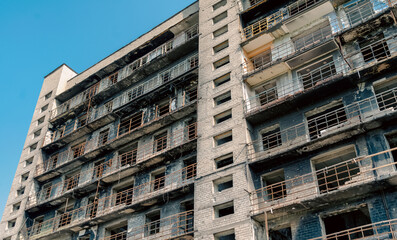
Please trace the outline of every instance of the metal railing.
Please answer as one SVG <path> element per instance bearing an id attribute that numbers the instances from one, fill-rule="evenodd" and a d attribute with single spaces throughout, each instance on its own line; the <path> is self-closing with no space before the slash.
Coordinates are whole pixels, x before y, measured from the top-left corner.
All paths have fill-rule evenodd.
<path id="1" fill-rule="evenodd" d="M 133 228 L 129 231 L 125 231 L 100 239 L 103 240 L 127 240 L 150 239 L 160 239 L 158 240 L 174 239 L 188 235 L 192 235 L 194 232 L 194 210 L 179 213 L 171 216 L 147 223 L 138 227 Z"/>
<path id="2" fill-rule="evenodd" d="M 254 112 L 266 107 L 275 102 L 279 103 L 283 99 L 287 98 L 293 95 L 307 91 L 321 84 L 336 78 L 342 76 L 349 71 L 348 65 L 340 58 L 329 62 L 307 73 L 303 74 L 296 78 L 290 80 L 288 84 L 278 84 L 275 81 L 275 86 L 265 90 L 254 96 L 244 101 L 244 105 L 246 113 Z"/>
<path id="3" fill-rule="evenodd" d="M 274 152 L 280 150 L 279 147 L 283 145 L 283 150 L 287 147 L 295 147 L 313 140 L 324 137 L 337 131 L 341 128 L 349 127 L 367 121 L 375 117 L 392 112 L 397 105 L 397 95 L 395 94 L 397 87 L 377 94 L 373 96 L 330 111 L 318 116 L 309 119 L 305 122 L 268 134 L 263 134 L 263 137 L 248 144 L 247 148 L 248 154 L 248 159 L 253 160 L 270 155 Z"/>
<path id="4" fill-rule="evenodd" d="M 387 159 L 391 159 L 391 153 L 397 151 L 397 147 L 384 151 L 365 156 L 361 156 L 334 164 L 304 175 L 278 182 L 256 190 L 251 193 L 251 201 L 252 213 L 256 214 L 273 209 L 281 208 L 296 203 L 300 203 L 305 200 L 311 200 L 337 190 L 343 190 L 347 188 L 375 181 L 377 177 L 388 176 L 391 174 L 397 175 L 396 168 L 397 162 L 393 161 L 382 162 L 381 164 L 372 162 L 372 158 L 378 158 L 383 157 Z"/>
<path id="5" fill-rule="evenodd" d="M 390 239 L 397 239 L 397 219 L 392 219 L 390 220 L 382 221 L 361 226 L 334 233 L 319 237 L 315 238 L 311 238 L 310 240 L 320 240 L 324 239 L 330 240 L 349 239 L 369 239 L 373 240 Z"/>
<path id="6" fill-rule="evenodd" d="M 244 28 L 243 32 L 243 36 L 245 40 L 249 39 L 267 30 L 281 22 L 291 17 L 299 14 L 310 7 L 324 0 L 299 0 L 285 7 L 280 9 L 274 13 Z"/>
<path id="7" fill-rule="evenodd" d="M 320 44 L 328 39 L 331 39 L 332 35 L 331 28 L 327 27 L 318 30 L 314 32 L 304 36 L 294 41 L 289 41 L 275 47 L 273 45 L 272 48 L 261 53 L 256 56 L 251 58 L 243 63 L 243 68 L 245 74 L 253 72 L 257 70 L 265 68 L 271 65 L 275 62 L 280 61 L 289 57 L 295 54 L 306 50 L 312 47 Z"/>
<path id="8" fill-rule="evenodd" d="M 155 140 L 151 141 L 140 147 L 138 153 L 137 157 L 140 161 L 140 162 L 159 154 L 163 152 L 186 143 L 193 140 L 197 138 L 197 123 L 193 123 L 181 129 L 176 130 L 160 139 L 157 139 L 167 143 L 160 151 L 156 151 L 155 147 L 157 143 Z M 38 164 L 36 167 L 35 176 L 41 175 L 46 172 L 59 167 L 64 164 L 73 160 L 76 158 L 73 151 L 70 149 L 56 154 L 43 164 Z M 138 128 L 134 128 L 129 131 L 117 136 L 112 139 L 108 139 L 106 143 L 100 142 L 99 140 L 99 136 L 93 138 L 85 143 L 84 148 L 85 151 L 84 154 L 91 152 L 104 145 L 110 144 L 116 140 L 134 132 Z M 142 127 L 149 123 L 146 123 L 140 126 Z M 53 160 L 55 156 L 56 161 Z"/>
<path id="9" fill-rule="evenodd" d="M 136 204 L 145 200 L 152 198 L 193 183 L 196 176 L 196 164 L 192 164 L 180 170 L 171 173 L 159 179 L 154 180 L 111 195 L 106 197 L 100 198 L 91 203 L 79 208 L 67 211 L 59 215 L 45 221 L 33 224 L 28 230 L 28 234 L 30 239 L 44 236 L 52 233 L 64 228 L 68 228 L 75 224 L 83 222 L 87 220 L 109 214 L 133 204 Z M 161 181 L 162 183 L 161 188 L 154 188 L 155 185 Z"/>
<path id="10" fill-rule="evenodd" d="M 71 99 L 63 103 L 51 111 L 50 120 L 64 113 L 85 102 L 90 98 L 102 91 L 121 81 L 126 78 L 132 74 L 137 70 L 145 66 L 152 61 L 157 58 L 161 56 L 165 55 L 172 50 L 185 43 L 198 35 L 198 25 L 195 25 L 180 34 L 176 36 L 171 40 L 158 47 L 154 50 L 148 53 L 142 57 L 129 64 L 117 72 L 110 75 L 83 92 L 78 94 Z"/>
<path id="11" fill-rule="evenodd" d="M 112 112 L 116 108 L 120 107 L 153 90 L 182 75 L 198 66 L 198 55 L 196 54 L 189 57 L 180 63 L 173 67 L 158 74 L 154 77 L 140 84 L 136 85 L 129 89 L 119 96 L 99 107 L 91 110 L 87 114 L 88 121 L 85 121 L 83 125 L 82 123 L 76 119 L 72 124 L 67 124 L 59 130 L 53 133 L 51 137 L 44 140 L 43 144 L 46 145 L 59 139 L 65 136 L 73 133 L 87 124 L 108 114 Z M 193 101 L 194 96 L 185 95 L 185 99 L 183 100 L 183 104 Z M 197 97 L 197 92 L 195 97 Z"/>

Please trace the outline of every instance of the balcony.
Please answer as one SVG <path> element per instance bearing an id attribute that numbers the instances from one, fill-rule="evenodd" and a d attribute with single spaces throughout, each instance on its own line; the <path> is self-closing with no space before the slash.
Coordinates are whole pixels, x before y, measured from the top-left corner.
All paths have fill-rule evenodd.
<path id="1" fill-rule="evenodd" d="M 59 232 L 73 228 L 74 230 L 85 223 L 96 220 L 111 218 L 115 215 L 119 217 L 121 212 L 127 213 L 131 212 L 125 210 L 131 208 L 138 209 L 145 205 L 144 203 L 151 199 L 158 199 L 155 201 L 149 201 L 153 204 L 162 200 L 162 195 L 166 193 L 170 194 L 172 196 L 171 192 L 177 191 L 193 183 L 196 176 L 196 164 L 193 164 L 180 170 L 176 171 L 161 178 L 116 193 L 106 197 L 100 198 L 92 203 L 79 208 L 64 213 L 48 220 L 33 224 L 28 230 L 29 239 L 35 239 L 47 236 L 53 233 Z"/>
<path id="2" fill-rule="evenodd" d="M 324 64 L 322 60 L 320 66 L 307 73 L 303 74 L 296 78 L 287 81 L 289 83 L 282 83 L 276 82 L 274 87 L 271 87 L 264 90 L 244 101 L 245 116 L 247 117 L 251 116 L 288 100 L 295 96 L 304 94 L 323 85 L 332 80 L 343 77 L 349 70 L 349 67 L 345 64 L 341 58 L 329 61 Z"/>
<path id="3" fill-rule="evenodd" d="M 251 86 L 261 83 L 278 76 L 309 61 L 327 54 L 339 48 L 332 39 L 332 35 L 331 28 L 328 26 L 315 31 L 300 38 L 293 41 L 289 41 L 265 51 L 251 58 L 243 64 L 244 76 L 245 81 Z"/>
<path id="4" fill-rule="evenodd" d="M 251 211 L 253 215 L 259 215 L 264 212 L 269 211 L 273 211 L 274 217 L 293 211 L 300 211 L 304 205 L 307 208 L 314 209 L 323 206 L 324 202 L 329 202 L 342 201 L 345 199 L 352 199 L 351 191 L 354 191 L 356 196 L 379 190 L 382 186 L 381 181 L 386 181 L 394 185 L 397 178 L 396 166 L 397 162 L 386 161 L 380 162 L 374 162 L 372 160 L 384 157 L 390 160 L 392 151 L 397 151 L 397 147 L 388 150 L 365 156 L 361 156 L 331 165 L 319 170 L 300 176 L 275 183 L 251 192 Z M 364 189 L 363 185 L 369 185 Z"/>
<path id="5" fill-rule="evenodd" d="M 126 231 L 103 238 L 100 240 L 128 240 L 151 239 L 157 239 L 161 240 L 172 239 L 191 240 L 195 238 L 193 237 L 194 231 L 194 212 L 195 211 L 191 210 L 167 217 L 156 221 L 150 222 L 135 228 L 131 229 L 131 231 Z"/>
<path id="6" fill-rule="evenodd" d="M 78 107 L 83 108 L 87 101 L 103 93 L 105 95 L 111 95 L 116 94 L 113 92 L 107 93 L 112 90 L 112 86 L 118 85 L 119 89 L 124 89 L 132 84 L 132 82 L 127 80 L 143 69 L 148 68 L 147 71 L 151 73 L 157 69 L 150 67 L 151 63 L 157 61 L 163 56 L 172 55 L 175 49 L 181 47 L 186 51 L 184 45 L 189 43 L 190 41 L 198 36 L 198 25 L 194 25 L 194 26 L 183 32 L 180 35 L 176 36 L 171 40 L 167 42 L 140 58 L 129 64 L 115 73 L 103 79 L 93 86 L 69 100 L 63 103 L 51 111 L 50 120 L 55 121 L 59 118 L 61 118 L 73 111 L 79 111 Z M 161 66 L 165 66 L 178 59 L 182 55 L 176 56 L 170 56 L 172 61 L 165 61 Z M 145 74 L 139 80 L 148 75 L 149 74 Z M 183 55 L 187 53 L 182 51 Z M 129 82 L 128 84 L 123 82 Z"/>
<path id="7" fill-rule="evenodd" d="M 38 164 L 36 167 L 35 176 L 38 181 L 44 181 L 74 169 L 86 162 L 86 159 L 95 159 L 105 148 L 109 152 L 122 146 L 148 133 L 147 131 L 143 131 L 145 126 L 142 126 L 117 135 L 117 137 L 113 139 L 108 139 L 104 143 L 99 135 L 95 138 L 81 144 L 81 150 L 76 156 L 76 151 L 72 149 L 62 152 L 53 156 L 43 164 Z M 136 164 L 145 162 L 149 159 L 158 160 L 159 156 L 167 152 L 182 148 L 192 142 L 197 138 L 197 123 L 192 123 L 181 129 L 176 130 L 160 138 L 147 143 L 136 150 L 137 158 Z M 121 165 L 115 164 L 120 168 L 129 166 L 130 164 L 118 163 Z M 160 142 L 162 143 L 161 148 L 154 147 Z M 160 124 L 158 128 L 162 127 Z"/>
<path id="8" fill-rule="evenodd" d="M 99 128 L 112 121 L 116 118 L 115 112 L 120 112 L 121 109 L 132 103 L 148 93 L 152 93 L 159 89 L 172 83 L 175 79 L 182 78 L 191 71 L 197 68 L 198 64 L 198 56 L 196 54 L 179 63 L 175 66 L 164 71 L 158 74 L 154 77 L 140 84 L 134 86 L 130 88 L 117 97 L 100 107 L 89 110 L 86 116 L 82 116 L 83 121 L 77 120 L 53 133 L 51 137 L 45 139 L 43 148 L 46 149 L 56 146 L 63 146 L 80 137 Z M 190 91 L 183 101 L 182 107 L 170 109 L 170 111 L 179 110 L 193 101 L 197 98 L 197 93 L 193 91 Z M 101 119 L 102 124 L 98 124 Z"/>
<path id="9" fill-rule="evenodd" d="M 370 240 L 377 239 L 397 239 L 397 219 L 392 219 L 390 220 L 382 221 L 361 226 L 330 234 L 316 238 L 312 238 L 309 240 L 321 240 L 325 239 L 329 240 L 348 239 L 372 239 Z"/>
<path id="10" fill-rule="evenodd" d="M 393 94 L 397 89 L 395 88 L 379 93 L 372 97 L 367 98 L 342 107 L 334 108 L 324 114 L 312 117 L 307 117 L 306 121 L 297 125 L 283 129 L 279 128 L 264 135 L 263 137 L 248 144 L 247 151 L 249 161 L 254 161 L 263 160 L 271 156 L 273 157 L 279 154 L 292 153 L 292 149 L 304 148 L 306 152 L 310 149 L 315 149 L 317 145 L 321 147 L 321 141 L 337 141 L 355 134 L 359 134 L 360 130 L 355 130 L 354 127 L 380 120 L 385 117 L 390 118 L 394 118 L 396 114 L 395 107 L 397 103 L 397 95 Z M 341 132 L 350 132 L 345 137 Z"/>
<path id="11" fill-rule="evenodd" d="M 243 41 L 244 39 L 243 47 L 247 52 L 251 51 L 259 46 L 264 45 L 283 35 L 296 30 L 303 26 L 308 22 L 311 22 L 335 10 L 330 2 L 331 1 L 317 0 L 299 0 L 286 6 L 267 16 L 247 26 L 243 30 Z M 256 5 L 267 1 L 261 1 L 253 3 Z M 276 28 L 280 23 L 284 23 L 283 26 Z"/>

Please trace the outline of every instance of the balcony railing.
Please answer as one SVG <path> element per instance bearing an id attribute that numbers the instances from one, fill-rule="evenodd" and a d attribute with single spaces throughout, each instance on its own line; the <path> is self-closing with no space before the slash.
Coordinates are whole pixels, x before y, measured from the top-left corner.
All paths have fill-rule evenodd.
<path id="1" fill-rule="evenodd" d="M 199 55 L 195 54 L 173 67 L 158 74 L 154 77 L 148 80 L 129 89 L 119 96 L 110 101 L 99 108 L 95 108 L 88 112 L 87 116 L 84 119 L 84 124 L 81 124 L 82 121 L 76 120 L 70 124 L 65 125 L 64 127 L 55 133 L 49 139 L 45 139 L 44 145 L 48 144 L 73 133 L 79 129 L 83 127 L 89 123 L 94 121 L 110 113 L 115 109 L 131 102 L 143 95 L 190 71 L 198 66 L 198 56 Z M 185 96 L 188 98 L 183 100 L 183 105 L 189 103 L 189 99 L 197 98 L 197 92 L 195 96 Z"/>
<path id="2" fill-rule="evenodd" d="M 358 239 L 362 240 L 369 239 L 373 240 L 376 239 L 397 239 L 397 219 L 392 219 L 390 220 L 382 221 L 361 226 L 334 233 L 319 237 L 310 239 L 311 240 L 329 240 L 350 239 L 348 240 Z"/>
<path id="3" fill-rule="evenodd" d="M 180 35 L 176 36 L 171 40 L 167 42 L 140 58 L 129 64 L 120 70 L 115 74 L 110 75 L 110 76 L 103 79 L 92 87 L 77 95 L 71 99 L 63 103 L 56 108 L 51 111 L 50 120 L 64 113 L 85 102 L 90 98 L 102 91 L 121 81 L 134 73 L 134 72 L 143 67 L 155 59 L 166 54 L 174 49 L 190 40 L 198 35 L 198 25 L 194 25 L 194 26 L 183 32 Z"/>
<path id="4" fill-rule="evenodd" d="M 288 84 L 279 84 L 275 82 L 276 86 L 265 90 L 254 96 L 244 101 L 244 105 L 246 113 L 254 112 L 272 105 L 272 103 L 278 103 L 284 99 L 299 93 L 310 90 L 326 82 L 341 76 L 345 73 L 349 71 L 349 67 L 340 58 L 329 62 L 307 73 L 301 75 L 297 78 L 291 79 Z"/>
<path id="5" fill-rule="evenodd" d="M 363 184 L 375 181 L 376 177 L 389 176 L 390 174 L 397 175 L 395 167 L 397 163 L 391 160 L 380 164 L 373 164 L 371 160 L 373 158 L 385 156 L 385 158 L 390 159 L 392 151 L 397 151 L 397 147 L 388 150 L 365 156 L 358 157 L 332 165 L 316 171 L 293 178 L 273 184 L 264 187 L 251 192 L 251 201 L 253 214 L 257 214 L 262 212 L 287 206 L 296 203 L 300 203 L 305 200 L 312 200 L 315 198 L 320 197 L 337 190 L 343 190 L 353 186 L 357 186 Z"/>
<path id="6" fill-rule="evenodd" d="M 173 215 L 156 221 L 146 223 L 146 224 L 134 228 L 129 231 L 122 232 L 100 239 L 103 240 L 128 240 L 151 239 L 160 239 L 158 240 L 174 239 L 188 235 L 193 235 L 194 231 L 194 211 L 192 210 Z"/>
<path id="7" fill-rule="evenodd" d="M 261 33 L 266 31 L 281 22 L 291 17 L 299 14 L 310 7 L 324 0 L 299 0 L 285 7 L 280 9 L 274 13 L 248 26 L 244 28 L 243 35 L 246 40 L 251 38 Z"/>
<path id="8" fill-rule="evenodd" d="M 250 160 L 265 157 L 279 150 L 282 145 L 284 150 L 287 147 L 296 147 L 311 141 L 328 135 L 336 132 L 341 128 L 345 128 L 362 123 L 371 119 L 394 111 L 394 108 L 397 104 L 397 98 L 395 93 L 397 88 L 394 88 L 375 95 L 375 96 L 364 99 L 334 110 L 328 112 L 322 115 L 310 119 L 305 122 L 296 125 L 267 135 L 258 140 L 254 141 L 247 145 L 248 156 Z"/>
<path id="9" fill-rule="evenodd" d="M 159 139 L 147 143 L 139 148 L 137 158 L 141 161 L 145 160 L 161 153 L 168 150 L 184 144 L 197 138 L 197 123 L 193 123 L 179 130 L 174 131 L 170 134 Z M 56 168 L 77 158 L 74 151 L 70 149 L 55 155 L 53 155 L 57 157 L 50 157 L 50 159 L 43 164 L 38 164 L 36 167 L 35 177 Z M 135 128 L 121 134 L 118 134 L 114 139 L 108 139 L 106 143 L 99 141 L 99 136 L 93 138 L 85 143 L 84 153 L 80 155 L 86 154 L 95 150 L 104 145 L 110 144 L 116 140 L 134 132 L 138 128 Z M 163 142 L 168 143 L 159 151 L 154 147 L 160 139 Z M 146 122 L 145 124 L 140 126 L 141 127 L 147 124 Z"/>
<path id="10" fill-rule="evenodd" d="M 196 164 L 192 164 L 180 170 L 176 171 L 161 178 L 131 188 L 111 195 L 110 196 L 97 199 L 93 202 L 82 207 L 68 211 L 45 221 L 36 223 L 28 229 L 28 234 L 30 239 L 37 238 L 47 235 L 62 229 L 67 228 L 85 221 L 115 212 L 126 207 L 163 194 L 166 192 L 172 191 L 193 183 L 196 176 Z M 160 186 L 159 182 L 162 182 L 161 187 L 154 187 L 156 186 Z"/>

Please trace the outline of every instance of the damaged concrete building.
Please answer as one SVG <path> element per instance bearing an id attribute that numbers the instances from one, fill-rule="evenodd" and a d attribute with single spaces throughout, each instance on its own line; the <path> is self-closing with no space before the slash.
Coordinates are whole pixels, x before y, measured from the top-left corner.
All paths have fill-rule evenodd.
<path id="1" fill-rule="evenodd" d="M 199 0 L 140 37 L 78 75 L 66 65 L 61 66 L 45 77 L 0 227 L 3 240 L 28 239 L 118 240 L 147 239 L 257 240 L 344 239 L 397 239 L 397 110 L 397 57 L 396 0 L 216 0 Z"/>

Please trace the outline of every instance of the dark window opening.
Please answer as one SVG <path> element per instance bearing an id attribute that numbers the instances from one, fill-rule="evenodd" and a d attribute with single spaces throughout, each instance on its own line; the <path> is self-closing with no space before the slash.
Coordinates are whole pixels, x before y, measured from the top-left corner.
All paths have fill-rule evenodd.
<path id="1" fill-rule="evenodd" d="M 285 181 L 284 171 L 282 168 L 281 170 L 277 170 L 266 175 L 262 177 L 263 191 L 263 196 L 265 200 L 273 201 L 285 198 L 287 195 L 287 193 Z"/>
<path id="2" fill-rule="evenodd" d="M 291 228 L 289 227 L 285 228 L 284 228 L 276 230 L 271 229 L 269 230 L 269 234 L 270 240 L 292 240 L 292 237 Z"/>
<path id="3" fill-rule="evenodd" d="M 233 202 L 230 202 L 217 206 L 214 207 L 215 211 L 215 216 L 218 218 L 233 214 L 234 214 L 234 206 Z"/>
<path id="4" fill-rule="evenodd" d="M 126 223 L 124 224 L 123 224 L 119 227 L 115 227 L 107 231 L 110 236 L 106 237 L 107 240 L 127 240 L 127 235 L 128 227 Z"/>
<path id="5" fill-rule="evenodd" d="M 66 175 L 65 177 L 63 191 L 67 191 L 72 189 L 78 186 L 79 181 L 80 177 L 80 173 L 72 173 L 74 174 Z"/>
<path id="6" fill-rule="evenodd" d="M 134 143 L 129 150 L 125 152 L 121 152 L 119 157 L 120 159 L 120 163 L 122 167 L 126 166 L 127 165 L 132 165 L 136 164 L 137 159 L 138 145 L 137 143 Z"/>
<path id="7" fill-rule="evenodd" d="M 159 152 L 166 149 L 167 147 L 167 137 L 168 133 L 166 132 L 160 134 L 155 136 L 154 139 L 154 152 Z"/>
<path id="8" fill-rule="evenodd" d="M 130 132 L 135 129 L 141 126 L 142 124 L 142 112 L 137 112 L 127 119 L 124 120 L 120 122 L 118 130 L 118 136 L 120 136 Z"/>
<path id="9" fill-rule="evenodd" d="M 216 87 L 217 87 L 226 83 L 230 81 L 230 73 L 226 73 L 228 74 L 222 75 L 222 76 L 217 78 L 213 80 L 215 88 Z"/>
<path id="10" fill-rule="evenodd" d="M 233 154 L 231 153 L 226 155 L 225 155 L 221 157 L 215 159 L 216 169 L 220 168 L 233 164 Z"/>
<path id="11" fill-rule="evenodd" d="M 165 170 L 160 171 L 162 172 L 157 172 L 152 174 L 152 190 L 155 191 L 159 190 L 165 187 Z"/>
<path id="12" fill-rule="evenodd" d="M 233 141 L 233 138 L 232 131 L 228 131 L 228 132 L 221 134 L 215 137 L 214 136 L 215 144 L 216 146 L 220 146 L 229 142 Z"/>
<path id="13" fill-rule="evenodd" d="M 160 211 L 155 211 L 157 212 L 150 213 L 146 215 L 146 221 L 145 236 L 148 236 L 156 234 L 160 232 Z"/>
<path id="14" fill-rule="evenodd" d="M 304 89 L 308 89 L 316 86 L 318 82 L 324 81 L 337 74 L 335 66 L 332 60 L 332 58 L 328 58 L 320 61 L 308 67 L 306 67 L 302 69 L 297 72 L 300 79 L 301 79 Z"/>
<path id="15" fill-rule="evenodd" d="M 105 130 L 104 130 L 99 133 L 98 142 L 98 146 L 102 146 L 106 144 L 108 142 L 109 138 L 109 131 L 111 130 L 107 129 Z"/>
<path id="16" fill-rule="evenodd" d="M 360 46 L 361 52 L 363 56 L 365 62 L 369 62 L 373 60 L 377 60 L 379 61 L 383 59 L 391 56 L 389 48 L 387 43 L 386 40 L 383 40 L 384 38 L 383 32 L 370 40 L 368 40 L 359 44 Z"/>
<path id="17" fill-rule="evenodd" d="M 262 140 L 263 151 L 267 150 L 275 148 L 282 145 L 282 141 L 280 127 L 277 125 L 276 125 L 269 128 L 264 132 L 261 134 Z"/>
<path id="18" fill-rule="evenodd" d="M 133 183 L 128 186 L 121 189 L 117 190 L 115 202 L 115 205 L 119 205 L 124 204 L 129 205 L 132 203 L 134 192 Z"/>

